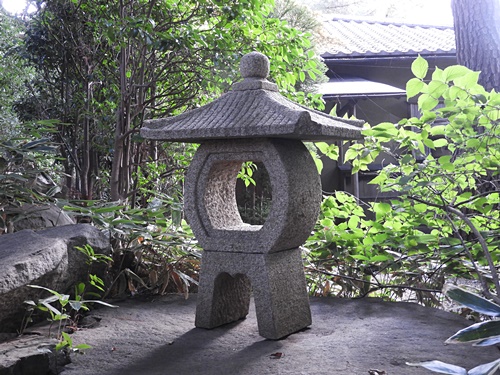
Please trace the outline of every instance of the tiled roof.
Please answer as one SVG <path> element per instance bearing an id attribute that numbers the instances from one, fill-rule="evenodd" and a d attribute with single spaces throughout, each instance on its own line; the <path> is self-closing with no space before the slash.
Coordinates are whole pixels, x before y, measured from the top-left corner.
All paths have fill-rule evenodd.
<path id="1" fill-rule="evenodd" d="M 327 35 L 321 44 L 324 58 L 335 57 L 392 56 L 424 54 L 455 54 L 455 39 L 453 27 L 449 26 L 437 26 L 382 22 L 366 19 L 350 19 L 339 17 L 335 17 L 324 21 L 324 28 Z"/>

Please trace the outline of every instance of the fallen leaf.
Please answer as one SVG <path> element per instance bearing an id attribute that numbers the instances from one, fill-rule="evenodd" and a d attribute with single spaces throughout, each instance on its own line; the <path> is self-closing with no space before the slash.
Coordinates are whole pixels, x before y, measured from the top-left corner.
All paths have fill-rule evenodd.
<path id="1" fill-rule="evenodd" d="M 385 375 L 387 374 L 385 370 L 372 369 L 371 368 L 368 372 L 369 375 Z"/>
<path id="2" fill-rule="evenodd" d="M 283 357 L 284 357 L 284 353 L 278 352 L 271 354 L 270 357 L 272 359 L 279 359 Z"/>

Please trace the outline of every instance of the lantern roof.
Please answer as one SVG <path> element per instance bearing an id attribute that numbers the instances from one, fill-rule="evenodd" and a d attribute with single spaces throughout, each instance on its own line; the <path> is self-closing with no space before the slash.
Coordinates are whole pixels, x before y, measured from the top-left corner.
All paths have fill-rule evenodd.
<path id="1" fill-rule="evenodd" d="M 208 104 L 176 116 L 158 119 L 146 120 L 140 134 L 145 138 L 158 140 L 200 143 L 205 140 L 247 138 L 278 138 L 297 139 L 307 141 L 324 141 L 362 139 L 361 128 L 363 121 L 344 119 L 313 110 L 287 99 L 278 92 L 277 85 L 267 80 L 269 72 L 269 60 L 264 54 L 253 52 L 242 57 L 240 64 L 240 71 L 244 81 L 233 84 L 232 90 Z"/>

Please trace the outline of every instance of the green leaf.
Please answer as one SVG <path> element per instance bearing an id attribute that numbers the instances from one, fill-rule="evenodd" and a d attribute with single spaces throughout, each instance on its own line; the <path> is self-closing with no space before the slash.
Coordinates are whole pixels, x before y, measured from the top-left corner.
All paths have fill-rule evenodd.
<path id="1" fill-rule="evenodd" d="M 324 155 L 333 160 L 337 160 L 339 155 L 339 149 L 337 145 L 333 144 L 329 144 L 325 142 L 319 142 L 315 143 L 316 146 Z"/>
<path id="2" fill-rule="evenodd" d="M 425 93 L 420 95 L 417 102 L 418 104 L 419 109 L 422 111 L 432 110 L 433 109 L 438 105 L 439 101 L 430 95 Z"/>
<path id="3" fill-rule="evenodd" d="M 494 317 L 500 317 L 500 306 L 486 299 L 475 294 L 465 290 L 457 286 L 448 284 L 444 287 L 444 292 L 447 296 L 461 304 L 470 308 L 473 310 L 486 315 Z"/>
<path id="4" fill-rule="evenodd" d="M 374 178 L 370 181 L 369 180 L 368 184 L 380 185 L 383 185 L 387 180 L 388 179 L 387 175 L 383 174 L 380 174 Z"/>
<path id="5" fill-rule="evenodd" d="M 383 122 L 367 130 L 367 131 L 371 131 L 371 134 L 375 136 L 384 136 L 393 137 L 397 135 L 398 135 L 398 129 L 397 129 L 395 124 L 388 122 Z"/>
<path id="6" fill-rule="evenodd" d="M 435 149 L 434 141 L 431 141 L 433 140 L 426 138 L 428 139 L 423 139 L 423 141 L 424 145 L 432 149 Z"/>
<path id="7" fill-rule="evenodd" d="M 466 74 L 459 77 L 454 80 L 455 85 L 464 89 L 469 89 L 476 85 L 478 81 L 479 76 L 479 72 L 475 72 L 471 71 L 467 73 Z"/>
<path id="8" fill-rule="evenodd" d="M 417 78 L 424 79 L 427 74 L 428 68 L 428 63 L 425 59 L 420 56 L 418 56 L 418 58 L 412 63 L 411 68 L 412 73 L 413 73 Z"/>
<path id="9" fill-rule="evenodd" d="M 484 339 L 488 339 L 495 338 L 500 336 L 500 321 L 487 321 L 474 324 L 470 326 L 459 331 L 446 340 L 445 343 L 455 343 L 474 342 L 483 341 Z"/>
<path id="10" fill-rule="evenodd" d="M 435 112 L 431 111 L 425 111 L 422 116 L 421 115 L 420 121 L 424 123 L 427 122 L 433 122 L 436 118 L 437 116 Z"/>
<path id="11" fill-rule="evenodd" d="M 116 212 L 121 210 L 125 208 L 125 206 L 107 206 L 109 207 L 105 207 L 94 209 L 94 211 L 93 212 L 97 214 L 105 213 Z"/>
<path id="12" fill-rule="evenodd" d="M 494 375 L 500 367 L 500 359 L 496 359 L 498 360 L 492 361 L 492 362 L 480 365 L 472 369 L 468 372 L 468 375 Z"/>
<path id="13" fill-rule="evenodd" d="M 444 74 L 443 70 L 437 67 L 435 67 L 435 69 L 433 73 L 432 74 L 432 80 L 435 81 L 444 81 L 444 77 L 443 72 Z"/>
<path id="14" fill-rule="evenodd" d="M 322 160 L 318 157 L 313 157 L 313 159 L 315 163 L 318 173 L 321 174 L 323 168 L 323 164 Z"/>
<path id="15" fill-rule="evenodd" d="M 316 80 L 316 74 L 313 73 L 313 71 L 309 70 L 307 71 L 309 76 L 311 79 L 312 80 Z"/>
<path id="16" fill-rule="evenodd" d="M 409 99 L 415 96 L 420 93 L 425 84 L 421 79 L 417 78 L 412 78 L 407 82 L 406 87 L 407 98 Z"/>
<path id="17" fill-rule="evenodd" d="M 64 341 L 70 346 L 72 345 L 72 340 L 68 333 L 67 333 L 63 331 L 62 330 L 61 334 Z"/>
<path id="18" fill-rule="evenodd" d="M 431 234 L 421 234 L 423 235 L 416 236 L 416 240 L 420 243 L 427 243 L 432 242 L 437 240 L 437 238 L 435 235 Z"/>
<path id="19" fill-rule="evenodd" d="M 110 304 L 106 302 L 99 300 L 83 300 L 82 303 L 95 303 L 108 307 L 112 308 L 116 308 L 120 306 Z"/>
<path id="20" fill-rule="evenodd" d="M 414 162 L 415 160 L 414 156 L 411 154 L 407 154 L 405 155 L 404 155 L 400 162 L 403 165 L 409 164 Z"/>
<path id="21" fill-rule="evenodd" d="M 433 80 L 429 83 L 427 93 L 432 96 L 432 97 L 437 98 L 441 97 L 444 92 L 448 89 L 448 85 L 442 82 Z"/>
<path id="22" fill-rule="evenodd" d="M 387 213 L 391 211 L 391 205 L 387 203 L 383 202 L 378 202 L 380 203 L 375 203 L 373 206 L 374 211 L 378 214 L 383 214 Z"/>
<path id="23" fill-rule="evenodd" d="M 428 207 L 427 204 L 421 203 L 417 203 L 419 204 L 415 204 L 414 207 L 415 211 L 419 213 L 423 213 L 423 212 L 427 211 Z"/>
<path id="24" fill-rule="evenodd" d="M 92 346 L 91 346 L 87 344 L 79 344 L 72 347 L 77 350 L 81 350 L 92 349 Z"/>
<path id="25" fill-rule="evenodd" d="M 451 81 L 464 75 L 470 72 L 471 72 L 467 67 L 459 65 L 453 65 L 444 69 L 443 79 L 447 82 Z"/>
<path id="26" fill-rule="evenodd" d="M 444 163 L 446 164 L 442 164 L 442 168 L 446 171 L 449 172 L 453 172 L 455 169 L 455 165 L 452 163 Z"/>
<path id="27" fill-rule="evenodd" d="M 443 138 L 438 139 L 434 140 L 434 147 L 438 148 L 440 147 L 444 147 L 449 144 L 448 143 L 447 139 Z"/>
<path id="28" fill-rule="evenodd" d="M 464 368 L 450 364 L 445 363 L 440 361 L 434 360 L 435 361 L 430 361 L 415 363 L 406 363 L 407 365 L 416 367 L 416 366 L 425 368 L 435 372 L 447 374 L 452 375 L 467 375 L 467 370 Z"/>
<path id="29" fill-rule="evenodd" d="M 479 139 L 475 138 L 471 138 L 466 141 L 466 147 L 474 149 L 478 148 L 481 144 L 481 141 Z"/>
<path id="30" fill-rule="evenodd" d="M 323 227 L 330 228 L 334 226 L 335 225 L 333 220 L 329 218 L 325 218 L 320 221 L 320 223 Z"/>
<path id="31" fill-rule="evenodd" d="M 348 226 L 350 229 L 354 229 L 357 228 L 358 224 L 360 220 L 361 219 L 357 216 L 353 215 L 353 217 L 352 215 L 348 221 Z"/>
<path id="32" fill-rule="evenodd" d="M 55 347 L 55 350 L 58 351 L 62 349 L 67 346 L 68 346 L 68 343 L 66 341 L 62 341 L 58 343 L 57 343 Z"/>
<path id="33" fill-rule="evenodd" d="M 496 336 L 498 337 L 489 338 L 489 339 L 482 340 L 473 344 L 473 346 L 481 346 L 481 347 L 485 346 L 489 346 L 496 345 L 500 344 L 500 336 Z"/>
<path id="34" fill-rule="evenodd" d="M 370 262 L 383 262 L 388 260 L 392 260 L 393 258 L 393 257 L 389 255 L 385 255 L 381 254 L 380 255 L 376 255 L 372 257 L 370 257 Z"/>
<path id="35" fill-rule="evenodd" d="M 442 165 L 450 163 L 451 157 L 453 156 L 449 155 L 445 155 L 440 157 L 439 156 L 438 163 Z"/>

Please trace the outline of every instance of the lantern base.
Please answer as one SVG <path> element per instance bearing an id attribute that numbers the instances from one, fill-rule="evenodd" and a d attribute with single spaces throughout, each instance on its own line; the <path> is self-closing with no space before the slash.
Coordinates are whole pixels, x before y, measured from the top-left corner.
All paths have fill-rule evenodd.
<path id="1" fill-rule="evenodd" d="M 300 248 L 271 253 L 237 253 L 210 251 L 205 250 L 203 254 L 195 323 L 196 327 L 211 329 L 229 323 L 242 319 L 248 314 L 251 292 L 253 290 L 259 333 L 263 337 L 275 340 L 280 339 L 309 326 L 312 322 Z"/>

